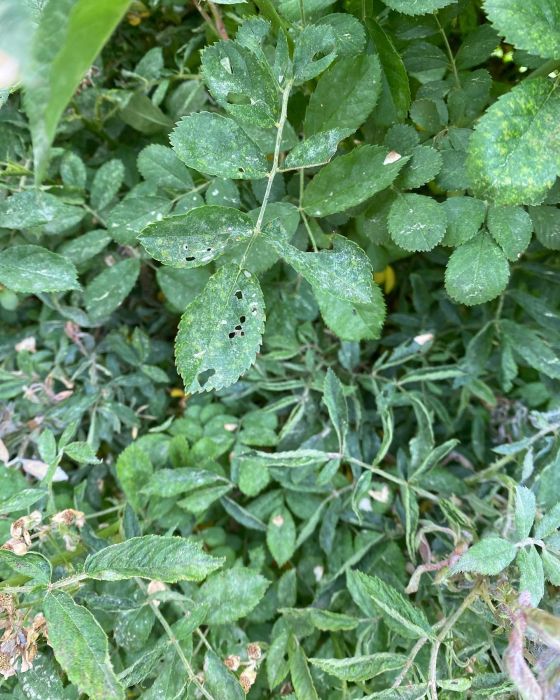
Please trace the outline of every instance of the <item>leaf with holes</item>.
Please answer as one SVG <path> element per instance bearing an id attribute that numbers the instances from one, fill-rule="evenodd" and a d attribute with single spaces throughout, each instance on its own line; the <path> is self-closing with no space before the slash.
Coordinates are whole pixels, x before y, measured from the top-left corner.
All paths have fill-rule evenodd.
<path id="1" fill-rule="evenodd" d="M 259 147 L 234 120 L 215 113 L 201 112 L 183 118 L 176 126 L 169 139 L 178 157 L 188 166 L 202 173 L 235 179 L 259 179 L 267 176 L 268 166 L 265 156 Z"/>
<path id="2" fill-rule="evenodd" d="M 484 198 L 489 198 L 499 205 L 540 204 L 555 181 L 559 170 L 560 144 L 557 127 L 560 116 L 560 91 L 555 84 L 544 77 L 525 81 L 500 97 L 487 111 L 479 121 L 470 142 L 467 166 L 474 193 Z"/>
<path id="3" fill-rule="evenodd" d="M 294 54 L 293 59 L 295 84 L 301 84 L 310 80 L 318 75 L 326 69 L 336 57 L 336 41 L 333 29 L 328 26 L 318 27 L 320 26 L 307 25 L 301 31 L 295 42 Z"/>
<path id="4" fill-rule="evenodd" d="M 205 49 L 202 54 L 202 73 L 209 90 L 217 103 L 238 120 L 248 122 L 263 127 L 273 127 L 279 115 L 278 87 L 271 73 L 265 64 L 261 63 L 251 51 L 235 41 L 220 41 Z"/>
<path id="5" fill-rule="evenodd" d="M 391 237 L 396 244 L 407 251 L 428 251 L 435 247 L 443 238 L 446 230 L 447 222 L 445 210 L 434 198 L 413 193 L 407 193 L 398 197 L 391 207 L 388 220 L 388 225 Z"/>
<path id="6" fill-rule="evenodd" d="M 176 363 L 188 392 L 193 393 L 228 386 L 237 380 L 253 363 L 261 343 L 265 316 L 263 295 L 256 277 L 245 271 L 241 271 L 237 265 L 229 264 L 219 269 L 209 281 L 203 291 L 185 310 L 180 323 L 175 346 Z"/>
<path id="7" fill-rule="evenodd" d="M 147 226 L 138 238 L 147 252 L 154 258 L 167 265 L 177 268 L 191 268 L 204 265 L 220 256 L 229 246 L 250 238 L 253 231 L 253 223 L 250 217 L 234 208 L 210 205 L 196 208 L 182 215 L 168 217 Z"/>
<path id="8" fill-rule="evenodd" d="M 496 297 L 506 288 L 509 277 L 509 267 L 506 257 L 500 248 L 484 230 L 474 238 L 456 249 L 449 259 L 445 275 L 445 284 L 447 292 L 453 300 L 470 306 L 488 301 Z"/>

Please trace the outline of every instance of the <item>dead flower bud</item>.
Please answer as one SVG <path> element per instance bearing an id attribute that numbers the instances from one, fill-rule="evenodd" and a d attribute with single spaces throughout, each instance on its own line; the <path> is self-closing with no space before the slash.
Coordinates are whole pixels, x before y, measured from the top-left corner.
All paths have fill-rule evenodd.
<path id="1" fill-rule="evenodd" d="M 155 580 L 151 580 L 147 587 L 147 593 L 151 596 L 163 591 L 167 590 L 167 586 L 163 582 Z M 159 607 L 161 601 L 157 600 L 151 602 L 152 604 Z"/>
<path id="2" fill-rule="evenodd" d="M 66 509 L 59 512 L 52 516 L 51 523 L 61 525 L 65 525 L 67 526 L 74 525 L 79 528 L 83 527 L 85 524 L 85 516 L 83 512 L 73 509 Z"/>
<path id="3" fill-rule="evenodd" d="M 229 655 L 224 661 L 225 666 L 231 671 L 236 672 L 240 665 L 240 657 L 236 655 Z"/>
<path id="4" fill-rule="evenodd" d="M 15 609 L 14 601 L 11 595 L 3 593 L 0 593 L 0 612 L 5 612 L 8 617 L 12 617 L 14 613 Z"/>
<path id="5" fill-rule="evenodd" d="M 6 550 L 11 551 L 18 556 L 23 556 L 27 553 L 28 549 L 27 545 L 24 541 L 16 539 L 10 539 L 0 548 Z"/>
<path id="6" fill-rule="evenodd" d="M 242 687 L 243 691 L 247 694 L 250 690 L 256 680 L 257 674 L 256 670 L 253 667 L 249 666 L 242 672 L 239 678 L 239 681 Z"/>
<path id="7" fill-rule="evenodd" d="M 262 653 L 259 643 L 251 643 L 247 645 L 247 653 L 249 659 L 255 661 L 261 659 Z"/>

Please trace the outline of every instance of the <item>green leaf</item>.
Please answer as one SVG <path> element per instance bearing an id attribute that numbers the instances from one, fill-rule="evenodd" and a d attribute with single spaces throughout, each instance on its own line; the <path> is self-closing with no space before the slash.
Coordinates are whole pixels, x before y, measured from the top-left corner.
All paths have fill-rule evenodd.
<path id="1" fill-rule="evenodd" d="M 291 635 L 288 643 L 289 661 L 289 665 L 292 684 L 295 694 L 296 700 L 320 700 L 312 679 L 305 653 L 295 636 Z"/>
<path id="2" fill-rule="evenodd" d="M 334 33 L 331 27 L 307 25 L 301 31 L 295 40 L 295 45 L 293 59 L 295 84 L 301 84 L 317 76 L 329 66 L 336 57 L 336 42 Z"/>
<path id="3" fill-rule="evenodd" d="M 47 585 L 50 583 L 52 571 L 50 562 L 41 554 L 34 552 L 29 552 L 22 556 L 18 555 L 11 551 L 0 548 L 0 565 L 5 566 L 39 584 Z"/>
<path id="4" fill-rule="evenodd" d="M 543 564 L 539 553 L 534 545 L 530 545 L 527 549 L 523 548 L 518 551 L 516 561 L 520 573 L 519 590 L 520 594 L 526 592 L 530 593 L 532 605 L 537 608 L 544 595 L 544 586 L 545 582 Z"/>
<path id="5" fill-rule="evenodd" d="M 211 557 L 202 551 L 200 542 L 180 537 L 147 535 L 142 537 L 135 537 L 118 544 L 111 545 L 89 556 L 84 565 L 84 571 L 89 577 L 101 580 L 113 581 L 138 577 L 153 579 L 166 582 L 176 582 L 181 580 L 202 581 L 211 573 L 222 566 L 223 559 Z"/>
<path id="6" fill-rule="evenodd" d="M 375 107 L 381 91 L 381 70 L 379 61 L 374 55 L 364 54 L 356 57 L 339 59 L 326 70 L 320 78 L 310 98 L 305 115 L 304 130 L 307 137 L 322 132 L 331 132 L 335 130 L 342 130 L 351 133 L 361 126 Z"/>
<path id="7" fill-rule="evenodd" d="M 310 663 L 324 672 L 346 682 L 359 683 L 366 681 L 378 675 L 401 669 L 406 659 L 405 655 L 390 653 L 379 653 L 366 656 L 359 656 L 342 659 L 328 658 L 313 658 L 309 659 Z"/>
<path id="8" fill-rule="evenodd" d="M 487 221 L 488 230 L 504 252 L 509 260 L 516 261 L 527 248 L 531 240 L 533 226 L 529 215 L 522 207 L 500 207 L 490 206 L 488 210 Z"/>
<path id="9" fill-rule="evenodd" d="M 158 674 L 154 682 L 147 691 L 143 692 L 142 697 L 143 700 L 180 700 L 184 695 L 185 688 L 189 680 L 184 668 L 183 661 L 178 654 L 174 653 L 171 659 L 167 658 L 163 668 L 158 668 Z"/>
<path id="10" fill-rule="evenodd" d="M 211 576 L 199 589 L 196 599 L 198 604 L 208 605 L 208 614 L 205 622 L 209 624 L 221 625 L 231 623 L 247 615 L 256 607 L 263 597 L 269 585 L 269 581 L 252 569 L 240 567 L 236 567 Z"/>
<path id="11" fill-rule="evenodd" d="M 159 187 L 168 188 L 176 190 L 188 190 L 194 187 L 192 179 L 189 171 L 179 159 L 171 148 L 158 144 L 150 144 L 143 149 L 138 155 L 137 164 L 138 169 L 146 181 L 155 183 Z"/>
<path id="12" fill-rule="evenodd" d="M 44 7 L 36 33 L 32 41 L 32 57 L 28 74 L 25 80 L 25 108 L 29 118 L 34 150 L 35 178 L 38 183 L 43 177 L 47 162 L 49 149 L 54 137 L 58 121 L 84 75 L 123 16 L 129 5 L 129 0 L 98 0 L 93 4 L 88 0 L 51 0 Z"/>
<path id="13" fill-rule="evenodd" d="M 125 171 L 122 161 L 117 159 L 106 161 L 96 172 L 92 184 L 90 195 L 90 203 L 94 210 L 100 211 L 106 208 L 117 194 L 123 182 Z"/>
<path id="14" fill-rule="evenodd" d="M 169 117 L 146 95 L 142 92 L 136 92 L 129 95 L 127 100 L 120 110 L 120 117 L 123 122 L 142 134 L 153 135 L 159 132 L 167 132 L 172 128 L 173 123 Z"/>
<path id="15" fill-rule="evenodd" d="M 435 247 L 442 240 L 446 230 L 447 222 L 445 209 L 434 199 L 428 196 L 410 193 L 400 195 L 391 206 L 388 221 L 389 231 L 394 242 L 404 250 L 413 251 L 428 251 Z"/>
<path id="16" fill-rule="evenodd" d="M 317 608 L 284 608 L 281 612 L 291 618 L 299 619 L 309 621 L 313 626 L 322 631 L 333 631 L 350 630 L 354 629 L 358 626 L 359 622 L 358 618 L 343 614 Z"/>
<path id="17" fill-rule="evenodd" d="M 53 292 L 79 288 L 77 277 L 77 271 L 74 265 L 63 257 L 42 247 L 34 245 L 18 245 L 10 247 L 3 251 L 0 257 L 0 282 L 13 291 L 30 294 L 36 294 L 42 292 Z"/>
<path id="18" fill-rule="evenodd" d="M 543 517 L 537 524 L 534 531 L 534 534 L 537 539 L 543 539 L 555 533 L 555 532 L 560 526 L 560 503 L 558 503 L 550 510 Z"/>
<path id="19" fill-rule="evenodd" d="M 546 549 L 542 549 L 541 555 L 544 573 L 547 580 L 555 586 L 560 586 L 560 559 L 556 556 L 550 553 Z"/>
<path id="20" fill-rule="evenodd" d="M 450 574 L 455 574 L 461 572 L 472 572 L 487 575 L 497 575 L 507 567 L 512 562 L 516 555 L 517 550 L 514 544 L 502 538 L 495 536 L 491 536 L 483 539 L 468 549 L 454 565 L 450 569 Z"/>
<path id="21" fill-rule="evenodd" d="M 182 313 L 187 305 L 197 296 L 202 292 L 210 277 L 212 272 L 207 268 L 179 269 L 164 266 L 160 266 L 156 272 L 156 277 L 161 290 L 165 296 L 167 301 L 175 311 Z"/>
<path id="22" fill-rule="evenodd" d="M 531 367 L 554 379 L 560 378 L 560 359 L 557 352 L 537 333 L 531 329 L 505 319 L 499 322 L 501 329 L 511 342 L 515 354 L 519 356 Z"/>
<path id="23" fill-rule="evenodd" d="M 420 15 L 434 12 L 437 10 L 457 2 L 457 0 L 382 0 L 390 8 L 402 13 L 410 15 Z"/>
<path id="24" fill-rule="evenodd" d="M 486 204 L 481 200 L 466 196 L 448 197 L 442 204 L 447 217 L 447 230 L 443 240 L 442 245 L 455 247 L 467 242 L 476 236 L 484 222 L 486 214 Z"/>
<path id="25" fill-rule="evenodd" d="M 57 451 L 56 440 L 54 434 L 50 429 L 45 429 L 41 434 L 37 443 L 37 446 L 41 459 L 48 464 L 52 463 L 56 459 Z"/>
<path id="26" fill-rule="evenodd" d="M 343 12 L 337 12 L 320 17 L 315 23 L 320 26 L 327 26 L 333 29 L 336 42 L 336 49 L 338 57 L 349 56 L 354 56 L 362 53 L 366 43 L 366 37 L 364 28 L 361 22 L 351 14 L 347 14 Z"/>
<path id="27" fill-rule="evenodd" d="M 339 379 L 330 367 L 327 371 L 323 385 L 323 401 L 327 407 L 330 419 L 336 431 L 339 443 L 340 452 L 344 454 L 345 448 L 346 435 L 348 431 L 348 408 L 342 385 Z"/>
<path id="28" fill-rule="evenodd" d="M 445 275 L 445 286 L 450 297 L 455 301 L 469 306 L 486 302 L 496 297 L 506 288 L 509 277 L 509 267 L 506 257 L 498 246 L 487 233 L 482 232 L 469 241 L 456 248 L 449 259 Z"/>
<path id="29" fill-rule="evenodd" d="M 411 159 L 404 168 L 399 178 L 398 186 L 407 189 L 414 189 L 420 187 L 434 179 L 441 170 L 443 161 L 440 152 L 430 146 L 420 145 L 414 148 L 411 153 Z"/>
<path id="30" fill-rule="evenodd" d="M 152 496 L 159 496 L 163 498 L 168 498 L 177 496 L 190 491 L 219 483 L 229 483 L 225 478 L 214 472 L 202 469 L 198 469 L 187 467 L 184 468 L 179 467 L 172 469 L 160 469 L 153 473 L 145 486 L 141 489 L 142 493 Z"/>
<path id="31" fill-rule="evenodd" d="M 60 234 L 75 226 L 83 219 L 85 212 L 81 207 L 74 206 L 67 204 L 53 194 L 39 190 L 25 190 L 27 191 L 16 192 L 0 203 L 0 227 L 15 229 L 26 229 L 40 227 L 42 232 L 46 234 Z"/>
<path id="32" fill-rule="evenodd" d="M 64 690 L 59 670 L 52 655 L 45 652 L 39 653 L 33 661 L 33 666 L 19 676 L 19 682 L 24 694 L 25 700 L 60 700 L 64 697 Z"/>
<path id="33" fill-rule="evenodd" d="M 151 256 L 163 263 L 178 268 L 190 268 L 204 265 L 218 257 L 230 246 L 250 238 L 254 227 L 250 217 L 234 208 L 210 205 L 195 208 L 185 214 L 168 217 L 147 226 L 138 237 L 142 245 Z"/>
<path id="34" fill-rule="evenodd" d="M 408 113 L 411 100 L 410 86 L 407 72 L 401 57 L 389 36 L 374 18 L 370 17 L 366 21 L 367 30 L 376 48 L 383 71 L 383 95 L 381 105 L 386 102 L 390 105 L 390 111 L 394 113 L 396 121 L 404 121 Z"/>
<path id="35" fill-rule="evenodd" d="M 385 162 L 388 152 L 386 148 L 368 145 L 355 148 L 351 153 L 337 158 L 322 169 L 307 186 L 304 192 L 303 203 L 304 209 L 312 216 L 322 217 L 345 210 L 362 202 L 390 185 L 394 180 L 407 159 L 402 158 L 395 162 Z"/>
<path id="36" fill-rule="evenodd" d="M 93 616 L 86 608 L 76 604 L 68 594 L 62 591 L 53 590 L 46 597 L 44 603 L 44 613 L 46 618 L 50 645 L 54 652 L 56 659 L 67 675 L 69 680 L 82 692 L 93 700 L 124 700 L 125 693 L 114 672 L 109 656 L 108 640 L 106 634 Z"/>
<path id="37" fill-rule="evenodd" d="M 334 296 L 324 289 L 315 288 L 314 291 L 323 319 L 328 327 L 340 338 L 347 341 L 358 341 L 368 339 L 376 339 L 380 337 L 386 313 L 383 295 L 379 287 L 375 284 L 372 289 L 372 300 L 368 303 L 360 303 L 343 300 Z"/>
<path id="38" fill-rule="evenodd" d="M 138 195 L 134 193 L 130 193 L 111 210 L 107 223 L 108 230 L 112 238 L 123 245 L 131 245 L 135 243 L 138 234 L 149 224 L 160 219 L 170 211 L 172 205 L 171 201 L 162 197 L 151 195 Z"/>
<path id="39" fill-rule="evenodd" d="M 329 129 L 331 130 L 316 133 L 301 142 L 291 150 L 283 164 L 282 171 L 309 167 L 314 167 L 329 162 L 336 153 L 339 142 L 351 134 L 353 130 L 347 129 Z"/>
<path id="40" fill-rule="evenodd" d="M 138 510 L 144 503 L 145 499 L 142 495 L 138 486 L 139 483 L 144 483 L 148 481 L 153 472 L 153 465 L 147 452 L 138 445 L 133 443 L 126 448 L 119 456 L 116 463 L 116 472 L 120 485 L 123 490 L 127 500 L 134 510 Z"/>
<path id="41" fill-rule="evenodd" d="M 221 659 L 212 650 L 207 650 L 205 655 L 204 664 L 204 687 L 211 693 L 211 697 L 235 700 L 245 700 L 245 694 L 238 680 L 226 667 Z"/>
<path id="42" fill-rule="evenodd" d="M 191 393 L 224 387 L 236 381 L 253 363 L 260 346 L 264 325 L 264 299 L 256 277 L 232 264 L 223 266 L 210 279 L 203 292 L 190 303 L 182 316 L 176 340 L 175 351 L 177 367 L 184 381 L 186 389 Z"/>
<path id="43" fill-rule="evenodd" d="M 539 207 L 531 207 L 530 214 L 538 241 L 545 247 L 552 250 L 560 250 L 560 209 L 552 206 L 541 206 Z"/>
<path id="44" fill-rule="evenodd" d="M 431 637 L 431 628 L 422 610 L 416 607 L 397 590 L 376 576 L 369 576 L 359 571 L 354 571 L 351 575 L 357 587 L 363 595 L 371 601 L 383 618 L 387 626 L 406 638 L 418 638 L 424 636 Z"/>
<path id="45" fill-rule="evenodd" d="M 519 541 L 528 537 L 532 528 L 536 514 L 536 501 L 534 493 L 525 486 L 518 485 L 516 489 L 515 512 L 514 516 L 515 520 L 516 536 Z"/>
<path id="46" fill-rule="evenodd" d="M 0 501 L 0 515 L 6 515 L 27 509 L 43 498 L 47 494 L 46 490 L 35 488 L 20 489 L 18 492 L 1 500 Z"/>
<path id="47" fill-rule="evenodd" d="M 96 276 L 87 286 L 84 293 L 85 306 L 92 319 L 97 320 L 108 316 L 123 303 L 136 283 L 140 270 L 140 262 L 138 258 L 130 258 L 121 261 L 106 269 Z"/>
<path id="48" fill-rule="evenodd" d="M 220 41 L 206 48 L 201 54 L 202 74 L 210 92 L 218 104 L 238 120 L 248 122 L 263 127 L 274 127 L 279 117 L 280 109 L 278 86 L 268 68 L 259 61 L 253 52 L 234 41 Z"/>
<path id="49" fill-rule="evenodd" d="M 516 48 L 541 57 L 560 59 L 560 7 L 555 0 L 485 0 L 484 8 L 490 20 L 500 34 L 504 36 L 507 42 L 513 44 Z"/>
<path id="50" fill-rule="evenodd" d="M 290 560 L 296 548 L 296 529 L 295 524 L 290 512 L 285 508 L 273 511 L 269 520 L 267 529 L 266 538 L 268 548 L 277 564 L 280 567 Z"/>
<path id="51" fill-rule="evenodd" d="M 190 167 L 202 173 L 235 179 L 259 179 L 267 176 L 268 166 L 265 156 L 255 142 L 232 119 L 208 112 L 201 112 L 183 118 L 176 126 L 170 137 L 171 143 L 178 157 Z"/>
<path id="52" fill-rule="evenodd" d="M 526 80 L 498 99 L 487 111 L 477 124 L 470 142 L 467 167 L 474 192 L 484 198 L 490 198 L 498 205 L 539 204 L 556 179 L 560 152 L 555 130 L 560 114 L 560 91 L 546 77 Z"/>

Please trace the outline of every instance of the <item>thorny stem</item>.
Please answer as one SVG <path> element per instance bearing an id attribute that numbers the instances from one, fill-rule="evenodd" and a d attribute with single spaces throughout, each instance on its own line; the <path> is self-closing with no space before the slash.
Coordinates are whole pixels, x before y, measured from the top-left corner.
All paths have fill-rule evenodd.
<path id="1" fill-rule="evenodd" d="M 455 82 L 457 87 L 461 89 L 461 84 L 455 60 L 453 53 L 446 34 L 436 13 L 434 16 L 440 32 L 443 38 L 446 49 L 454 76 Z"/>
<path id="2" fill-rule="evenodd" d="M 222 16 L 218 7 L 214 3 L 209 0 L 208 3 L 209 6 L 215 21 L 216 28 L 221 39 L 226 40 L 230 40 L 225 26 L 223 20 Z"/>
<path id="3" fill-rule="evenodd" d="M 216 700 L 206 689 L 197 677 L 191 665 L 185 655 L 181 646 L 169 624 L 159 609 L 155 601 L 147 601 L 154 614 L 162 626 L 175 649 L 184 666 L 190 681 L 194 683 L 207 700 Z M 135 580 L 142 591 L 147 594 L 147 588 L 141 579 L 137 578 Z"/>

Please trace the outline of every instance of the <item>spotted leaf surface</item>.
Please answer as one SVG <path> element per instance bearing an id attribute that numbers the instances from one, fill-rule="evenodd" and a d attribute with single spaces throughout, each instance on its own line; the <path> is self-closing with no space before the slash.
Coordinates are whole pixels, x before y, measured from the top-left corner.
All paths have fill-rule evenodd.
<path id="1" fill-rule="evenodd" d="M 388 150 L 380 146 L 362 146 L 356 148 L 350 153 L 335 159 L 321 170 L 309 184 L 304 193 L 303 202 L 304 208 L 310 215 L 320 217 L 345 210 L 360 203 L 390 185 L 407 159 L 403 158 L 393 161 L 387 159 Z"/>
<path id="2" fill-rule="evenodd" d="M 3 251 L 0 257 L 0 283 L 14 291 L 33 294 L 35 293 L 61 291 L 79 288 L 76 268 L 69 260 L 40 246 L 32 245 L 17 245 Z"/>
<path id="3" fill-rule="evenodd" d="M 506 287 L 509 277 L 509 266 L 505 255 L 500 248 L 484 230 L 473 239 L 460 246 L 454 251 L 449 260 L 445 276 L 445 286 L 450 297 L 457 302 L 469 305 L 479 304 L 491 300 L 500 294 Z"/>
<path id="4" fill-rule="evenodd" d="M 191 302 L 184 312 L 180 323 L 175 346 L 176 363 L 188 392 L 192 393 L 224 387 L 234 383 L 253 363 L 261 343 L 265 317 L 264 302 L 261 289 L 256 277 L 231 263 L 219 269 L 208 282 L 202 293 Z"/>
<path id="5" fill-rule="evenodd" d="M 293 148 L 287 157 L 283 165 L 283 169 L 288 170 L 316 166 L 329 162 L 336 152 L 339 142 L 352 133 L 352 129 L 344 129 L 337 128 L 315 134 L 306 139 Z"/>
<path id="6" fill-rule="evenodd" d="M 553 185 L 559 170 L 560 136 L 557 126 L 560 115 L 560 92 L 551 81 L 545 78 L 536 78 L 522 83 L 500 98 L 483 116 L 476 127 L 470 142 L 468 162 L 468 171 L 475 194 L 488 198 L 501 205 L 530 204 L 540 204 L 546 193 Z"/>
<path id="7" fill-rule="evenodd" d="M 190 268 L 204 265 L 220 256 L 228 246 L 238 243 L 250 237 L 253 230 L 253 224 L 250 217 L 234 208 L 209 205 L 193 209 L 185 214 L 169 217 L 154 223 L 145 228 L 139 237 L 140 242 L 152 257 L 167 265 L 177 268 Z"/>
<path id="8" fill-rule="evenodd" d="M 188 166 L 202 173 L 236 179 L 259 179 L 266 176 L 268 169 L 266 158 L 258 146 L 233 119 L 209 112 L 201 112 L 183 118 L 176 126 L 170 138 L 173 147 L 178 157 Z"/>
<path id="9" fill-rule="evenodd" d="M 412 15 L 420 15 L 434 12 L 449 5 L 456 3 L 456 0 L 383 0 L 384 4 L 392 9 L 405 14 Z"/>
<path id="10" fill-rule="evenodd" d="M 505 37 L 508 43 L 514 44 L 517 48 L 545 58 L 560 58 L 560 4 L 555 0 L 485 0 L 484 7 L 488 17 L 499 33 Z"/>

